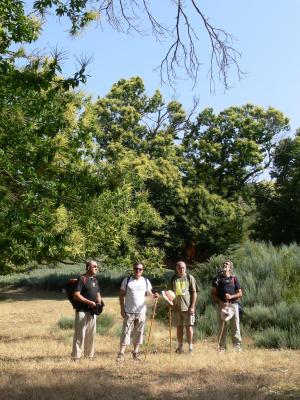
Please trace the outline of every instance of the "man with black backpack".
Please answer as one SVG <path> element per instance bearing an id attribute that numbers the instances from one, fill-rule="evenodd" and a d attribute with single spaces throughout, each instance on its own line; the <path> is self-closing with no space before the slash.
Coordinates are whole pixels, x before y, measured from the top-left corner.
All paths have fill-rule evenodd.
<path id="1" fill-rule="evenodd" d="M 223 353 L 226 349 L 227 323 L 230 320 L 233 346 L 236 351 L 241 351 L 241 343 L 242 341 L 240 332 L 239 313 L 239 300 L 242 296 L 242 290 L 237 277 L 233 275 L 233 264 L 231 260 L 226 260 L 223 265 L 222 271 L 213 279 L 211 293 L 213 302 L 217 307 L 217 314 L 219 326 L 218 350 Z"/>
<path id="2" fill-rule="evenodd" d="M 72 359 L 77 360 L 81 359 L 82 352 L 84 349 L 84 356 L 88 358 L 94 358 L 94 343 L 96 332 L 96 317 L 97 311 L 102 302 L 100 292 L 98 281 L 96 277 L 98 270 L 97 261 L 90 261 L 86 263 L 86 271 L 85 275 L 81 276 L 74 289 L 73 300 L 74 307 L 76 311 L 75 316 L 75 329 L 73 341 Z"/>
<path id="3" fill-rule="evenodd" d="M 175 352 L 179 354 L 183 353 L 183 328 L 185 325 L 187 338 L 189 348 L 189 353 L 192 353 L 193 349 L 193 328 L 195 321 L 195 311 L 197 296 L 199 289 L 195 278 L 186 272 L 186 263 L 180 260 L 176 265 L 176 273 L 172 278 L 168 286 L 175 294 L 176 296 L 173 302 L 173 320 L 177 330 L 177 334 L 178 346 Z"/>
<path id="4" fill-rule="evenodd" d="M 142 275 L 144 268 L 143 264 L 139 262 L 136 262 L 133 267 L 133 276 L 128 277 L 123 280 L 121 285 L 119 297 L 121 315 L 123 319 L 123 324 L 120 342 L 120 350 L 117 357 L 118 362 L 124 361 L 126 348 L 130 343 L 131 332 L 133 331 L 133 359 L 137 361 L 140 359 L 139 349 L 141 344 L 143 343 L 143 335 L 146 318 L 146 309 L 145 296 L 149 295 L 153 298 L 159 297 L 158 293 L 152 293 L 152 286 L 149 280 L 143 277 Z"/>

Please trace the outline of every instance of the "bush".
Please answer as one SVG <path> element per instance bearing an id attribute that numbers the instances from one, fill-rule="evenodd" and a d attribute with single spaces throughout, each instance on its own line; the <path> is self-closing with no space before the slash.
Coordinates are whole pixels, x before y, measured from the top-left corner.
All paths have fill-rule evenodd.
<path id="1" fill-rule="evenodd" d="M 195 330 L 196 338 L 198 339 L 202 339 L 213 336 L 217 335 L 218 326 L 216 312 L 215 308 L 213 305 L 209 305 L 206 309 L 204 314 L 201 315 L 196 321 Z"/>
<path id="2" fill-rule="evenodd" d="M 104 313 L 97 317 L 96 330 L 97 334 L 102 335 L 103 335 L 107 334 L 110 329 L 114 324 L 115 320 L 115 318 L 113 315 Z"/>
<path id="3" fill-rule="evenodd" d="M 58 324 L 59 328 L 65 330 L 70 329 L 74 329 L 74 318 L 66 317 L 62 317 L 58 322 Z"/>
<path id="4" fill-rule="evenodd" d="M 265 329 L 274 325 L 275 323 L 275 318 L 274 314 L 271 309 L 262 305 L 257 305 L 255 306 L 247 309 L 246 316 L 247 321 L 246 322 L 249 327 L 254 330 L 259 330 Z"/>
<path id="5" fill-rule="evenodd" d="M 105 335 L 114 324 L 115 320 L 115 316 L 108 314 L 101 314 L 101 315 L 97 317 L 96 328 L 96 330 L 97 334 L 101 335 Z M 70 329 L 74 329 L 74 318 L 68 317 L 63 316 L 58 322 L 58 325 L 60 329 L 66 330 Z"/>
<path id="6" fill-rule="evenodd" d="M 254 337 L 255 344 L 259 347 L 270 348 L 278 348 L 276 349 L 288 347 L 287 346 L 288 342 L 288 333 L 282 330 L 277 328 L 272 327 L 260 332 L 255 334 Z"/>

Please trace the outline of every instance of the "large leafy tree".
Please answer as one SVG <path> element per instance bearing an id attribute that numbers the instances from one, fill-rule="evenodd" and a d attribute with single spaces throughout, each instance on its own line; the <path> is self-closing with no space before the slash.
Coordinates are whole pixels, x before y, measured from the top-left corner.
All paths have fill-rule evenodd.
<path id="1" fill-rule="evenodd" d="M 248 228 L 248 222 L 247 215 L 249 211 L 248 184 L 253 180 L 270 165 L 275 145 L 275 140 L 279 133 L 288 129 L 288 119 L 280 112 L 272 108 L 265 110 L 261 107 L 248 104 L 241 107 L 231 107 L 217 114 L 211 109 L 205 109 L 198 116 L 196 122 L 190 125 L 183 138 L 182 149 L 184 162 L 182 166 L 186 196 L 186 203 L 178 215 L 178 227 L 177 232 L 185 232 L 188 243 L 193 243 L 198 247 L 200 254 L 208 255 L 220 251 L 224 251 L 232 244 L 241 241 L 244 237 Z"/>
<path id="2" fill-rule="evenodd" d="M 271 176 L 275 180 L 272 182 L 265 182 L 257 185 L 255 193 L 258 210 L 257 220 L 255 226 L 255 236 L 261 239 L 269 240 L 276 244 L 296 242 L 299 243 L 300 237 L 300 140 L 300 133 L 298 129 L 295 138 L 288 138 L 280 141 L 276 148 L 273 166 L 271 172 Z"/>
<path id="3" fill-rule="evenodd" d="M 212 109 L 206 109 L 199 114 L 196 123 L 192 125 L 190 131 L 185 135 L 183 143 L 186 162 L 185 174 L 190 185 L 200 183 L 205 185 L 210 191 L 228 199 L 238 198 L 246 184 L 254 180 L 270 165 L 277 139 L 279 134 L 289 129 L 288 120 L 281 112 L 271 107 L 266 110 L 261 107 L 250 104 L 240 107 L 231 107 L 215 115 Z"/>
<path id="4" fill-rule="evenodd" d="M 157 214 L 152 221 L 149 217 L 148 222 L 136 226 L 132 231 L 137 240 L 137 244 L 151 246 L 156 243 L 161 249 L 169 246 L 169 226 L 173 219 L 173 210 L 182 180 L 179 168 L 179 155 L 175 141 L 178 133 L 185 123 L 186 116 L 180 104 L 174 101 L 166 105 L 158 91 L 151 97 L 146 95 L 144 85 L 140 78 L 135 77 L 128 80 L 121 80 L 115 84 L 107 95 L 89 106 L 81 117 L 81 128 L 94 139 L 95 147 L 95 164 L 103 173 L 103 178 L 107 186 L 113 189 L 117 188 L 124 182 L 130 184 L 133 190 L 137 192 L 142 191 L 146 193 L 150 203 Z M 153 221 L 158 221 L 156 225 L 158 229 L 153 230 Z M 157 219 L 160 214 L 161 219 Z"/>
<path id="5" fill-rule="evenodd" d="M 95 166 L 95 144 L 92 137 L 78 127 L 80 115 L 89 102 L 72 89 L 85 80 L 84 64 L 74 77 L 65 79 L 60 76 L 59 54 L 46 58 L 26 54 L 23 49 L 16 47 L 20 43 L 33 41 L 37 38 L 40 26 L 36 19 L 25 16 L 22 2 L 5 0 L 0 7 L 1 29 L 1 49 L 0 68 L 2 78 L 0 84 L 0 218 L 0 243 L 1 249 L 0 272 L 24 269 L 30 263 L 39 263 L 55 261 L 76 261 L 92 256 L 105 255 L 108 261 L 128 263 L 131 257 L 144 257 L 159 267 L 162 253 L 157 249 L 138 245 L 132 232 L 137 225 L 161 226 L 161 220 L 147 201 L 147 194 L 140 189 L 135 191 L 128 179 L 113 187 L 104 179 L 106 168 L 104 164 Z"/>

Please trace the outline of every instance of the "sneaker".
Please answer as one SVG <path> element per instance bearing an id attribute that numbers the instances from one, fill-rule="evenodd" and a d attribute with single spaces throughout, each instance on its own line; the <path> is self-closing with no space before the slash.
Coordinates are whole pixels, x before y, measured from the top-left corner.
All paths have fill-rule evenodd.
<path id="1" fill-rule="evenodd" d="M 193 348 L 189 348 L 189 354 L 192 354 L 193 352 Z"/>
<path id="2" fill-rule="evenodd" d="M 124 362 L 125 361 L 125 357 L 124 354 L 119 352 L 117 356 L 117 357 L 116 361 L 119 362 Z"/>
<path id="3" fill-rule="evenodd" d="M 242 352 L 242 349 L 240 345 L 236 345 L 238 346 L 234 346 L 234 351 L 237 352 Z"/>
<path id="4" fill-rule="evenodd" d="M 180 354 L 184 353 L 184 350 L 181 348 L 177 348 L 175 351 L 175 353 Z"/>
<path id="5" fill-rule="evenodd" d="M 221 348 L 218 349 L 218 352 L 221 353 L 225 353 L 226 351 L 226 349 L 221 347 Z"/>
<path id="6" fill-rule="evenodd" d="M 141 361 L 141 356 L 139 352 L 133 352 L 132 354 L 133 360 L 137 361 Z"/>

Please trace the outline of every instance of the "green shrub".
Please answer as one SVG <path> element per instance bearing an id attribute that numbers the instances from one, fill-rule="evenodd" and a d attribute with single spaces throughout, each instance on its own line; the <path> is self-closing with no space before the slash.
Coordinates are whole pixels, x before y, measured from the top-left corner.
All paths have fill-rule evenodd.
<path id="1" fill-rule="evenodd" d="M 254 339 L 256 346 L 260 347 L 269 348 L 278 348 L 276 349 L 288 347 L 287 346 L 288 342 L 288 333 L 282 330 L 277 328 L 272 327 L 267 329 L 262 332 L 259 332 L 254 335 Z"/>
<path id="2" fill-rule="evenodd" d="M 273 311 L 272 313 L 272 309 L 259 304 L 255 306 L 250 308 L 247 308 L 245 319 L 247 324 L 251 329 L 255 330 L 259 330 L 265 329 L 274 325 L 275 321 L 275 317 Z"/>
<path id="3" fill-rule="evenodd" d="M 65 330 L 70 329 L 74 329 L 74 318 L 67 317 L 63 316 L 58 322 L 57 325 L 58 323 L 59 328 Z"/>
<path id="4" fill-rule="evenodd" d="M 96 330 L 97 334 L 102 335 L 103 335 L 107 334 L 111 327 L 114 325 L 115 319 L 114 315 L 104 313 L 97 317 L 96 328 Z"/>
<path id="5" fill-rule="evenodd" d="M 200 316 L 196 321 L 195 330 L 196 338 L 198 339 L 202 339 L 216 335 L 217 335 L 218 326 L 216 312 L 215 307 L 212 305 L 208 305 L 205 311 L 205 313 Z"/>

